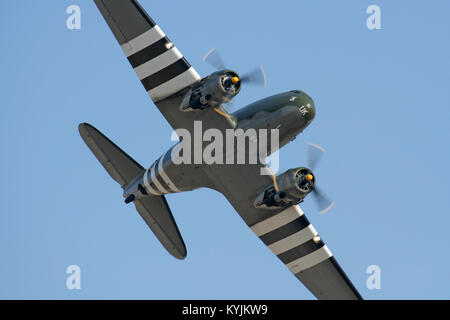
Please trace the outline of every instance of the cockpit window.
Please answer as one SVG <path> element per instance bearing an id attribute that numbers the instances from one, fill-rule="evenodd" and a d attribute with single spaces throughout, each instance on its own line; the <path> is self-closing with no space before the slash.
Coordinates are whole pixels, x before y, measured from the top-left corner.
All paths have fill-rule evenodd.
<path id="1" fill-rule="evenodd" d="M 300 90 L 291 90 L 290 92 L 302 95 L 312 100 L 310 96 L 304 92 Z"/>

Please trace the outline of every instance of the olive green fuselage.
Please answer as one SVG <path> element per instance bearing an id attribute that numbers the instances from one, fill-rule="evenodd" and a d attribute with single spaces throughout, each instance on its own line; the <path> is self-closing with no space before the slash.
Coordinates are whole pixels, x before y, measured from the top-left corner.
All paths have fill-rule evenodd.
<path id="1" fill-rule="evenodd" d="M 237 111 L 232 114 L 236 127 L 245 130 L 250 128 L 257 129 L 279 129 L 279 146 L 280 148 L 293 139 L 307 127 L 311 123 L 315 116 L 315 107 L 312 98 L 302 91 L 297 90 L 293 90 L 265 98 L 255 102 Z"/>
<path id="2" fill-rule="evenodd" d="M 227 131 L 235 132 L 241 128 L 244 132 L 255 128 L 259 154 L 268 156 L 291 141 L 311 123 L 315 116 L 315 107 L 313 101 L 306 93 L 296 90 L 278 94 L 262 99 L 244 107 L 231 114 L 231 118 L 219 115 L 215 111 L 210 111 L 211 118 L 207 121 L 194 121 L 192 126 L 184 130 L 193 138 L 198 137 L 202 138 L 207 130 L 211 128 L 220 132 L 223 139 L 221 155 L 230 154 L 235 155 L 233 162 L 236 166 L 230 164 L 225 156 L 219 157 L 223 161 L 214 165 L 206 164 L 202 156 L 212 142 L 204 140 L 200 142 L 201 149 L 195 151 L 195 142 L 187 144 L 190 151 L 189 162 L 174 163 L 173 151 L 175 147 L 181 147 L 181 142 L 177 143 L 150 167 L 160 166 L 170 178 L 180 191 L 185 191 L 205 187 L 215 187 L 219 179 L 214 177 L 217 173 L 241 166 L 236 155 L 242 152 L 246 153 L 245 164 L 258 166 L 256 155 L 253 162 L 250 161 L 249 152 L 249 140 L 245 138 L 244 151 L 240 149 L 239 143 L 235 143 L 232 150 L 227 150 Z M 265 142 L 261 143 L 261 129 L 265 130 L 267 134 Z M 276 149 L 273 143 L 274 139 L 273 130 L 278 131 Z M 208 179 L 198 172 L 203 170 L 209 172 Z M 174 154 L 185 154 L 178 151 Z M 260 147 L 264 147 L 264 151 L 262 153 Z M 196 172 L 192 174 L 186 174 L 186 172 Z M 206 111 L 196 111 L 201 114 Z M 199 156 L 197 162 L 195 154 Z"/>

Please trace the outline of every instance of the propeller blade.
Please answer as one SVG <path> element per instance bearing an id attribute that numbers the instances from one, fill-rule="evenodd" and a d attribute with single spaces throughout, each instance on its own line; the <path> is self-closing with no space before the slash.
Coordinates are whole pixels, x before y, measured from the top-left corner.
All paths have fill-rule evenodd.
<path id="1" fill-rule="evenodd" d="M 222 105 L 229 115 L 230 113 L 231 115 L 233 108 L 233 104 L 231 101 Z"/>
<path id="2" fill-rule="evenodd" d="M 262 66 L 259 67 L 245 74 L 241 77 L 237 77 L 237 80 L 242 83 L 246 83 L 256 85 L 262 85 L 267 86 L 267 82 L 266 77 L 264 70 Z M 221 56 L 216 48 L 211 48 L 205 55 L 202 60 L 210 65 L 217 70 L 222 70 L 226 69 L 225 64 Z M 228 113 L 231 113 L 232 108 L 231 99 L 234 93 L 230 92 L 228 97 L 229 102 L 222 104 Z"/>
<path id="3" fill-rule="evenodd" d="M 265 88 L 267 85 L 267 80 L 265 72 L 262 66 L 259 67 L 243 75 L 240 79 L 242 83 L 246 83 L 256 85 L 264 85 Z"/>
<path id="4" fill-rule="evenodd" d="M 216 49 L 217 48 L 212 48 L 212 49 L 208 51 L 205 55 L 202 60 L 210 65 L 217 70 L 221 70 L 225 69 L 225 64 L 222 58 Z"/>
<path id="5" fill-rule="evenodd" d="M 320 161 L 325 151 L 325 149 L 318 145 L 310 142 L 307 143 L 308 147 L 308 167 L 312 170 L 314 170 L 317 165 Z"/>
<path id="6" fill-rule="evenodd" d="M 227 111 L 230 115 L 233 109 L 233 103 L 232 99 L 231 101 L 232 95 L 231 93 L 228 93 L 227 97 L 229 100 L 229 102 L 222 104 L 222 105 L 226 111 Z"/>
<path id="7" fill-rule="evenodd" d="M 320 211 L 319 213 L 322 214 L 326 213 L 328 211 L 334 206 L 334 202 L 327 197 L 324 192 L 320 190 L 317 186 L 314 186 L 313 191 L 314 198 L 317 206 Z"/>

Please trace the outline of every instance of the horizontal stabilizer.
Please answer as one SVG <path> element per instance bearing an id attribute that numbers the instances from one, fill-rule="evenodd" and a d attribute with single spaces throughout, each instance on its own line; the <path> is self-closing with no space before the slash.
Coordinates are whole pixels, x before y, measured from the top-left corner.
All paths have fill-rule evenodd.
<path id="1" fill-rule="evenodd" d="M 123 188 L 141 173 L 145 170 L 133 159 L 95 128 L 87 123 L 81 123 L 79 126 L 79 132 L 84 141 L 102 165 L 114 180 L 118 182 L 121 186 Z"/>
<path id="2" fill-rule="evenodd" d="M 120 184 L 124 188 L 144 171 L 143 167 L 139 164 L 94 127 L 86 123 L 83 123 L 78 126 L 80 134 L 87 145 L 112 178 Z M 180 233 L 170 209 L 164 196 L 149 196 L 135 201 L 136 209 L 147 224 L 167 251 L 175 257 L 183 260 L 186 256 L 186 248 Z"/>
<path id="3" fill-rule="evenodd" d="M 179 259 L 183 259 L 186 257 L 187 253 L 185 245 L 175 221 L 164 196 L 150 196 L 145 198 L 135 201 L 136 208 L 139 213 L 167 251 L 175 257 Z"/>

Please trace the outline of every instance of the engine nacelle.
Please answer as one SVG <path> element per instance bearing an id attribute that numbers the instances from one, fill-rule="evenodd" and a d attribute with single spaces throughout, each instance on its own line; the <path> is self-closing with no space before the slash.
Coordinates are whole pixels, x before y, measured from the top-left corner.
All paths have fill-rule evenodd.
<path id="1" fill-rule="evenodd" d="M 241 82 L 238 75 L 234 71 L 228 70 L 221 71 L 215 72 L 203 79 L 186 94 L 180 106 L 182 111 L 191 111 L 199 109 L 203 109 L 220 106 L 222 104 L 229 102 L 240 90 L 241 86 Z"/>
<path id="2" fill-rule="evenodd" d="M 313 190 L 315 183 L 315 178 L 310 169 L 301 167 L 299 168 L 291 169 L 276 177 L 276 183 L 278 190 L 276 188 L 274 184 L 269 185 L 256 199 L 254 202 L 254 206 L 260 208 L 273 209 L 290 206 L 302 202 L 305 197 Z"/>

